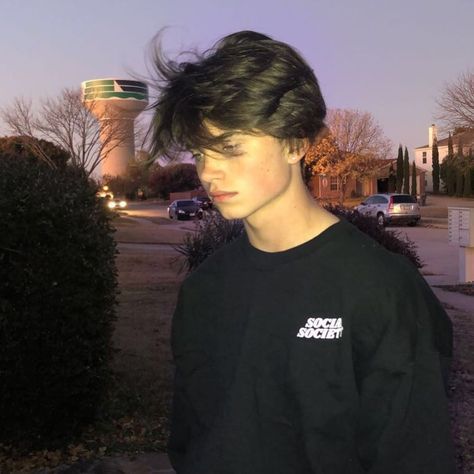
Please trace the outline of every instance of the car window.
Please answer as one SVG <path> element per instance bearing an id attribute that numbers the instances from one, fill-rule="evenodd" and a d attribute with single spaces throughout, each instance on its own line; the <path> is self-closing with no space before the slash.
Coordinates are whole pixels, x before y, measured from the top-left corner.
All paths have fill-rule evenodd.
<path id="1" fill-rule="evenodd" d="M 186 207 L 191 205 L 195 205 L 195 201 L 191 200 L 181 200 L 183 201 L 178 201 L 177 206 L 180 207 Z"/>
<path id="2" fill-rule="evenodd" d="M 370 196 L 372 197 L 367 198 L 365 201 L 366 204 L 371 205 L 369 204 L 374 204 L 375 202 L 375 196 Z"/>
<path id="3" fill-rule="evenodd" d="M 374 196 L 374 203 L 377 204 L 384 204 L 388 203 L 388 199 L 383 196 Z"/>
<path id="4" fill-rule="evenodd" d="M 415 203 L 417 202 L 415 197 L 410 195 L 394 195 L 393 198 L 393 203 L 397 204 L 400 203 Z"/>

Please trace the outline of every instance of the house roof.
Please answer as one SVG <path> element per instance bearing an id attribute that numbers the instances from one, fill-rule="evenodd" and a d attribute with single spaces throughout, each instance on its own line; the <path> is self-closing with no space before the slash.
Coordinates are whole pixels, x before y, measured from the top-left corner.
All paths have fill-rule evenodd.
<path id="1" fill-rule="evenodd" d="M 461 140 L 464 146 L 474 146 L 474 129 L 470 129 L 453 135 L 452 137 L 453 145 L 458 145 L 460 140 Z M 447 146 L 448 144 L 449 137 L 448 137 L 438 140 L 438 147 Z M 416 148 L 417 149 L 430 148 L 428 144 L 424 145 Z"/>
<path id="2" fill-rule="evenodd" d="M 397 168 L 397 158 L 393 158 L 391 159 L 381 159 L 375 160 L 375 167 L 376 171 L 380 172 L 384 171 L 389 168 L 392 163 L 394 170 L 398 169 Z M 415 165 L 416 169 L 416 174 L 419 175 L 426 172 L 427 171 L 421 168 L 420 168 Z M 411 171 L 411 167 L 413 166 L 413 162 L 410 162 L 410 173 Z"/>

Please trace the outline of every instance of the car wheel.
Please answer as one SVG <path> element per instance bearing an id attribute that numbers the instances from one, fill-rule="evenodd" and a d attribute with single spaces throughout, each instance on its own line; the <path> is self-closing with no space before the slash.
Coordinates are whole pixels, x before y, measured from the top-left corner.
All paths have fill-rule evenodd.
<path id="1" fill-rule="evenodd" d="M 408 224 L 408 226 L 413 227 L 417 225 L 418 221 L 419 220 L 416 220 L 408 222 L 407 226 Z"/>
<path id="2" fill-rule="evenodd" d="M 385 218 L 383 214 L 384 213 L 378 213 L 377 216 L 377 223 L 379 227 L 384 227 L 386 224 Z"/>

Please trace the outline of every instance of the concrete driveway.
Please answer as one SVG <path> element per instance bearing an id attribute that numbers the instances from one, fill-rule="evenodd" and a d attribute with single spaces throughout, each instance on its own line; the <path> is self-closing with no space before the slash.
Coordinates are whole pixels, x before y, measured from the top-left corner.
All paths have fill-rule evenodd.
<path id="1" fill-rule="evenodd" d="M 390 227 L 386 230 L 399 232 L 402 237 L 406 236 L 416 244 L 418 253 L 425 265 L 420 271 L 430 285 L 435 293 L 442 302 L 456 309 L 474 314 L 474 297 L 455 292 L 450 292 L 440 289 L 435 285 L 455 285 L 459 283 L 459 262 L 460 254 L 459 247 L 448 245 L 448 207 L 474 207 L 474 199 L 465 199 L 442 196 L 433 196 L 429 195 L 427 201 L 427 206 L 422 208 L 422 220 L 419 227 Z"/>

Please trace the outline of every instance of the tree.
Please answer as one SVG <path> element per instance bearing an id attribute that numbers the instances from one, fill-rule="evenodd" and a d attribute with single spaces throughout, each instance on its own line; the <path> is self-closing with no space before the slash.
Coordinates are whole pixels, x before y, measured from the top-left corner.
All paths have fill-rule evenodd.
<path id="1" fill-rule="evenodd" d="M 449 131 L 448 140 L 448 157 L 451 157 L 451 159 L 454 155 L 453 142 L 451 133 Z"/>
<path id="2" fill-rule="evenodd" d="M 396 184 L 397 184 L 395 172 L 393 165 L 394 164 L 390 164 L 389 170 L 388 185 L 388 192 L 390 193 L 394 193 L 396 190 Z"/>
<path id="3" fill-rule="evenodd" d="M 459 76 L 452 84 L 446 84 L 439 100 L 437 101 L 439 109 L 438 118 L 444 122 L 448 128 L 453 129 L 457 127 L 474 128 L 474 72 L 466 72 L 459 75 Z"/>
<path id="4" fill-rule="evenodd" d="M 162 167 L 157 166 L 150 170 L 149 185 L 152 193 L 164 199 L 168 199 L 170 193 L 175 192 L 186 191 L 196 189 L 201 185 L 197 174 L 195 165 L 188 163 L 181 163 L 179 164 L 174 164 Z"/>
<path id="5" fill-rule="evenodd" d="M 47 157 L 48 163 L 55 168 L 61 168 L 65 166 L 70 157 L 66 151 L 52 143 L 46 140 L 39 139 L 28 139 L 28 137 L 16 136 L 9 136 L 7 137 L 0 137 L 0 154 L 7 156 L 12 156 L 26 158 L 33 158 L 41 161 L 45 161 L 44 157 Z"/>
<path id="6" fill-rule="evenodd" d="M 468 164 L 465 169 L 464 178 L 464 184 L 463 195 L 464 197 L 468 197 L 470 196 L 472 192 L 471 172 L 471 168 Z"/>
<path id="7" fill-rule="evenodd" d="M 458 140 L 458 145 L 457 156 L 460 157 L 464 157 L 464 145 L 462 141 L 462 140 L 461 136 Z"/>
<path id="8" fill-rule="evenodd" d="M 444 157 L 440 166 L 440 177 L 443 182 L 446 193 L 450 196 L 454 195 L 455 185 L 455 175 L 453 167 L 454 165 L 454 155 L 453 142 L 452 137 L 449 131 L 448 140 L 448 153 L 445 158 Z"/>
<path id="9" fill-rule="evenodd" d="M 469 148 L 469 153 L 467 163 L 468 172 L 465 177 L 465 190 L 465 194 L 466 192 L 466 188 L 468 189 L 468 193 L 470 197 L 473 193 L 474 171 L 474 156 L 472 147 Z"/>
<path id="10" fill-rule="evenodd" d="M 326 174 L 338 177 L 339 189 L 339 201 L 343 202 L 345 195 L 348 179 L 360 179 L 370 176 L 374 173 L 376 159 L 386 158 L 390 151 L 391 143 L 384 135 L 382 130 L 370 113 L 355 110 L 337 109 L 329 111 L 326 122 L 329 129 L 317 143 L 309 149 L 306 155 L 306 164 L 311 170 L 313 174 Z"/>
<path id="11" fill-rule="evenodd" d="M 124 133 L 117 121 L 105 120 L 100 129 L 96 117 L 84 106 L 80 89 L 64 89 L 58 97 L 45 99 L 35 113 L 32 102 L 16 97 L 12 105 L 1 110 L 0 114 L 12 134 L 21 136 L 34 153 L 50 165 L 55 166 L 51 159 L 35 145 L 37 139 L 44 139 L 50 141 L 64 150 L 69 154 L 69 163 L 74 166 L 85 170 L 89 176 L 115 147 L 119 146 L 123 141 Z M 89 108 L 93 108 L 95 104 L 89 104 Z"/>
<path id="12" fill-rule="evenodd" d="M 411 191 L 411 195 L 415 197 L 417 196 L 417 183 L 416 166 L 414 161 L 412 164 L 412 172 Z"/>
<path id="13" fill-rule="evenodd" d="M 446 191 L 449 196 L 454 196 L 456 189 L 456 175 L 455 158 L 448 155 L 443 161 L 442 166 L 442 170 L 444 169 L 446 187 Z"/>
<path id="14" fill-rule="evenodd" d="M 434 194 L 439 194 L 440 174 L 439 153 L 438 149 L 437 140 L 435 137 L 433 141 L 432 152 L 432 170 L 433 186 L 433 190 Z"/>
<path id="15" fill-rule="evenodd" d="M 453 161 L 453 165 L 455 178 L 455 195 L 458 197 L 462 197 L 464 190 L 463 191 L 464 182 L 464 164 L 465 162 L 463 150 L 463 144 L 461 138 L 458 141 L 458 148 L 457 153 Z"/>
<path id="16" fill-rule="evenodd" d="M 455 193 L 457 197 L 462 197 L 464 192 L 463 188 L 464 184 L 464 174 L 463 170 L 459 167 L 458 166 L 455 172 L 456 180 L 456 191 Z"/>
<path id="17" fill-rule="evenodd" d="M 396 186 L 396 191 L 397 193 L 401 193 L 403 182 L 403 151 L 402 146 L 403 145 L 399 144 L 397 162 Z"/>
<path id="18" fill-rule="evenodd" d="M 409 183 L 410 177 L 410 172 L 409 157 L 407 148 L 405 147 L 403 166 L 403 193 L 405 194 L 409 194 L 410 192 L 410 187 Z"/>

